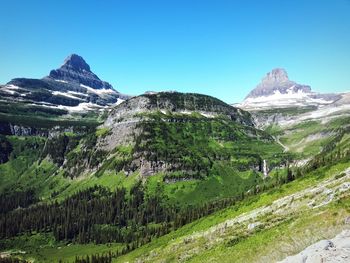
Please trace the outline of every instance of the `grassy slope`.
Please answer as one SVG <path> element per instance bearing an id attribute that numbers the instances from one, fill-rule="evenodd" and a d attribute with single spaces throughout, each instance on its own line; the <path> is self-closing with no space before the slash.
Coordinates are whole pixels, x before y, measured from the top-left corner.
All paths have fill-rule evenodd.
<path id="1" fill-rule="evenodd" d="M 278 246 L 282 241 L 287 245 L 294 242 L 290 234 L 297 234 L 304 238 L 308 238 L 307 244 L 323 237 L 329 237 L 339 230 L 340 222 L 348 213 L 345 209 L 350 205 L 346 202 L 338 205 L 333 204 L 325 209 L 319 211 L 323 213 L 321 217 L 315 215 L 311 213 L 298 218 L 294 223 L 289 222 L 272 229 L 262 231 L 246 239 L 234 246 L 229 246 L 222 244 L 204 254 L 201 254 L 191 260 L 195 262 L 209 262 L 205 259 L 211 258 L 211 262 L 221 262 L 223 253 L 229 256 L 224 259 L 236 258 L 240 259 L 242 263 L 247 258 L 254 259 L 253 255 L 262 256 L 272 252 L 262 248 Z M 155 250 L 160 254 L 159 259 L 167 261 L 175 258 L 179 255 L 166 255 L 162 254 L 162 249 L 175 242 L 182 242 L 183 238 L 196 232 L 204 231 L 213 226 L 259 207 L 270 204 L 275 200 L 306 188 L 331 177 L 349 167 L 350 163 L 340 163 L 332 167 L 323 168 L 295 181 L 259 195 L 250 197 L 246 200 L 226 209 L 187 225 L 165 236 L 155 239 L 150 243 L 116 260 L 116 262 L 133 262 L 139 257 L 147 254 L 151 251 Z M 25 235 L 7 241 L 10 247 L 12 242 L 13 251 L 26 251 L 26 254 L 17 254 L 28 259 L 34 259 L 38 262 L 56 262 L 60 259 L 70 262 L 74 259 L 76 255 L 82 255 L 106 252 L 110 250 L 115 252 L 123 246 L 120 244 L 111 244 L 111 246 L 90 244 L 86 245 L 80 245 L 60 243 L 56 243 L 49 234 L 37 234 L 29 237 Z M 296 246 L 286 251 L 289 253 L 295 253 L 302 246 Z M 278 253 L 273 257 L 280 258 L 284 253 Z M 327 230 L 320 235 L 315 235 L 320 231 Z M 310 225 L 310 222 L 314 222 L 318 224 Z M 334 226 L 331 222 L 337 222 Z M 255 253 L 252 253 L 252 248 Z"/>
<path id="2" fill-rule="evenodd" d="M 241 172 L 237 170 L 236 165 L 257 165 L 257 157 L 266 158 L 268 162 L 274 162 L 279 163 L 283 157 L 275 154 L 282 152 L 282 148 L 277 144 L 267 140 L 266 134 L 259 132 L 257 136 L 264 138 L 267 142 L 263 143 L 257 139 L 251 138 L 244 134 L 244 127 L 229 122 L 225 119 L 211 120 L 197 114 L 189 116 L 180 114 L 167 116 L 156 112 L 152 127 L 152 136 L 148 142 L 148 146 L 153 149 L 158 158 L 162 156 L 176 159 L 180 151 L 181 162 L 190 167 L 195 168 L 200 159 L 203 167 L 208 170 L 210 176 L 202 180 L 181 181 L 164 185 L 164 191 L 172 199 L 182 204 L 199 203 L 214 199 L 232 196 L 236 193 L 244 192 L 261 180 L 260 175 L 252 172 Z M 65 177 L 63 172 L 49 159 L 37 162 L 44 144 L 45 140 L 39 137 L 24 137 L 8 136 L 15 150 L 9 162 L 0 165 L 0 192 L 6 190 L 24 190 L 28 188 L 35 188 L 40 198 L 46 200 L 52 197 L 61 200 L 79 190 L 98 184 L 113 189 L 120 185 L 129 188 L 139 177 L 138 172 L 126 177 L 123 172 L 116 172 L 115 166 L 119 163 L 119 159 L 132 154 L 132 147 L 123 147 L 112 153 L 112 158 L 106 159 L 95 175 L 91 174 L 82 176 L 72 179 Z M 65 157 L 69 159 L 81 152 L 81 142 Z M 184 123 L 175 123 L 164 121 L 163 118 L 177 118 L 190 120 Z M 96 129 L 95 136 L 105 136 L 110 131 L 107 129 Z M 207 169 L 209 160 L 214 160 L 214 165 Z M 151 186 L 159 176 L 149 180 Z M 212 132 L 208 137 L 207 131 L 208 127 Z M 39 144 L 35 147 L 29 145 L 34 143 Z M 80 160 L 85 156 L 78 156 Z M 66 134 L 71 137 L 75 134 Z"/>
<path id="3" fill-rule="evenodd" d="M 220 175 L 214 175 L 202 180 L 198 180 L 180 181 L 168 183 L 162 183 L 164 175 L 160 174 L 155 176 L 149 177 L 146 183 L 148 194 L 153 195 L 158 194 L 154 191 L 161 189 L 168 198 L 170 203 L 176 203 L 182 206 L 202 204 L 210 200 L 217 200 L 234 196 L 238 193 L 246 192 L 254 185 L 262 181 L 260 174 L 248 171 L 244 172 L 239 172 L 226 167 L 220 167 Z"/>
<path id="4" fill-rule="evenodd" d="M 281 143 L 288 147 L 290 152 L 295 153 L 301 158 L 305 158 L 310 157 L 320 152 L 324 146 L 326 146 L 336 135 L 339 131 L 341 129 L 349 123 L 349 117 L 339 117 L 328 122 L 324 124 L 319 121 L 308 121 L 284 128 L 274 125 L 266 128 L 266 132 L 280 139 Z"/>
<path id="5" fill-rule="evenodd" d="M 54 238 L 51 234 L 43 233 L 39 233 L 32 235 L 22 235 L 15 238 L 6 240 L 5 243 L 7 247 L 12 247 L 12 249 L 7 251 L 13 255 L 18 256 L 27 260 L 35 262 L 58 262 L 59 260 L 63 260 L 63 262 L 74 262 L 76 256 L 99 254 L 118 251 L 122 249 L 124 245 L 116 243 L 95 245 L 96 244 L 85 244 L 87 245 L 72 244 L 60 242 L 56 242 Z"/>
<path id="6" fill-rule="evenodd" d="M 117 187 L 123 186 L 129 188 L 138 180 L 138 173 L 134 173 L 132 176 L 126 177 L 122 172 L 108 171 L 97 177 L 92 175 L 88 175 L 73 179 L 68 178 L 63 176 L 63 172 L 53 163 L 49 159 L 45 159 L 40 162 L 37 162 L 46 139 L 39 137 L 25 137 L 9 136 L 7 137 L 13 146 L 14 150 L 11 154 L 10 160 L 6 163 L 0 165 L 0 192 L 24 191 L 28 189 L 35 189 L 39 198 L 43 200 L 51 200 L 55 199 L 62 200 L 80 190 L 97 185 L 105 186 L 113 190 Z"/>
<path id="7" fill-rule="evenodd" d="M 146 255 L 152 251 L 159 253 L 159 259 L 165 262 L 170 261 L 180 255 L 175 254 L 171 255 L 162 254 L 162 250 L 170 244 L 181 242 L 187 236 L 197 232 L 204 231 L 210 227 L 218 224 L 228 219 L 233 218 L 244 213 L 263 206 L 270 204 L 275 200 L 306 188 L 316 184 L 322 180 L 325 180 L 339 173 L 349 166 L 350 163 L 340 163 L 334 166 L 320 169 L 311 173 L 307 176 L 296 180 L 277 189 L 274 189 L 260 195 L 251 197 L 244 201 L 232 207 L 223 210 L 187 225 L 167 235 L 154 240 L 150 243 L 116 260 L 116 262 L 134 262 L 139 257 Z M 251 253 L 249 239 L 246 240 L 246 245 L 241 245 L 243 248 L 238 251 L 243 255 L 247 255 Z M 252 241 L 257 249 L 259 246 L 264 247 L 264 238 L 258 236 Z M 228 251 L 220 251 L 218 247 L 219 251 L 212 251 L 214 256 L 213 261 L 218 260 L 222 252 L 226 253 Z M 205 259 L 205 255 L 200 255 L 198 261 Z M 307 222 L 307 215 L 305 215 L 304 222 Z M 323 221 L 329 226 L 330 222 Z M 241 257 L 243 263 L 244 261 L 244 256 Z M 267 231 L 274 231 L 277 229 L 267 230 Z M 231 253 L 236 257 L 238 254 Z M 280 229 L 284 229 L 283 224 Z M 299 232 L 303 232 L 302 227 Z M 269 232 L 265 235 L 270 235 Z M 272 241 L 276 239 L 271 238 Z M 231 250 L 231 248 L 226 249 Z M 265 231 L 260 232 L 264 233 Z"/>
<path id="8" fill-rule="evenodd" d="M 18 187 L 24 183 L 25 187 L 34 186 L 41 190 L 39 195 L 43 198 L 49 198 L 53 192 L 58 191 L 56 198 L 61 200 L 80 189 L 98 184 L 108 187 L 112 189 L 121 185 L 130 186 L 137 180 L 139 174 L 127 177 L 122 173 L 117 173 L 108 169 L 99 177 L 87 176 L 71 180 L 63 177 L 60 172 L 55 177 L 49 176 L 58 168 L 47 160 L 39 164 L 33 159 L 28 158 L 33 152 L 29 152 L 0 166 L 1 182 L 0 187 L 5 188 L 10 185 Z M 250 210 L 270 203 L 276 199 L 307 187 L 336 173 L 349 166 L 349 163 L 341 163 L 331 168 L 323 169 L 308 176 L 257 197 L 252 197 L 234 207 L 224 210 L 185 226 L 178 230 L 156 240 L 151 243 L 128 254 L 120 259 L 120 261 L 128 260 L 132 261 L 137 257 L 148 252 L 153 249 L 160 249 L 169 243 L 193 232 L 204 230 L 211 226 Z M 204 180 L 179 181 L 175 183 L 163 184 L 163 191 L 168 195 L 170 202 L 179 202 L 183 204 L 196 204 L 217 198 L 219 193 L 221 198 L 230 196 L 239 189 L 251 184 L 255 177 L 250 177 L 248 172 L 240 172 L 218 165 L 216 174 Z M 55 244 L 51 247 L 44 248 L 39 252 L 34 250 L 38 243 L 34 243 L 29 249 L 28 257 L 56 259 L 60 257 L 69 260 L 76 254 L 83 255 L 90 251 L 106 251 L 106 246 L 87 245 L 83 246 L 77 245 L 65 246 L 65 244 Z M 155 194 L 155 186 L 162 181 L 162 175 L 149 177 L 147 184 L 148 189 L 151 194 Z M 266 231 L 266 236 L 263 235 L 264 231 L 256 235 L 256 241 L 252 241 L 258 247 L 264 239 L 273 241 L 276 237 Z M 221 253 L 231 253 L 232 249 L 225 246 L 209 252 L 216 258 Z M 249 254 L 248 247 L 253 246 L 248 239 L 241 243 L 243 257 Z M 320 128 L 319 124 L 311 125 L 307 133 L 311 134 Z M 222 147 L 222 143 L 212 142 L 212 149 Z M 20 146 L 22 138 L 13 137 L 14 143 Z M 274 146 L 266 152 L 268 157 L 275 150 Z M 109 131 L 99 130 L 97 135 L 102 135 Z M 313 215 L 305 215 L 305 223 L 307 218 L 312 218 Z M 336 127 L 343 122 L 338 122 L 332 127 Z M 347 142 L 349 138 L 344 136 L 343 141 Z M 119 248 L 117 244 L 113 249 Z M 258 145 L 251 149 L 257 149 Z M 324 172 L 324 176 L 318 175 Z M 243 247 L 246 241 L 246 248 Z M 247 145 L 248 150 L 251 145 Z M 56 248 L 61 245 L 61 249 Z M 202 260 L 200 258 L 192 260 Z"/>
<path id="9" fill-rule="evenodd" d="M 207 251 L 199 256 L 190 259 L 189 262 L 232 262 L 233 258 L 235 262 L 272 262 L 283 259 L 287 256 L 297 254 L 306 247 L 322 239 L 330 239 L 336 235 L 344 229 L 349 229 L 350 226 L 344 224 L 344 219 L 350 215 L 350 199 L 344 199 L 340 204 L 333 204 L 315 211 L 311 210 L 292 219 L 293 221 L 287 222 L 271 229 L 259 232 L 233 246 L 226 244 L 222 244 L 215 248 Z"/>

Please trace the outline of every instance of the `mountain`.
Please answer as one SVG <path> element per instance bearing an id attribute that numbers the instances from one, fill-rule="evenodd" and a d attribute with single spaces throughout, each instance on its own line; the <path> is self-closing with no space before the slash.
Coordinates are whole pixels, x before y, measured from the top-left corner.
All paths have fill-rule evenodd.
<path id="1" fill-rule="evenodd" d="M 269 72 L 255 88 L 250 92 L 242 103 L 235 105 L 245 109 L 255 110 L 264 109 L 308 106 L 319 106 L 331 104 L 340 98 L 340 96 L 336 94 L 321 94 L 312 92 L 311 87 L 307 85 L 302 85 L 290 80 L 285 69 L 277 68 Z"/>
<path id="2" fill-rule="evenodd" d="M 269 96 L 273 95 L 277 93 L 284 94 L 284 95 L 292 93 L 311 93 L 311 87 L 306 85 L 297 84 L 296 82 L 289 80 L 288 75 L 285 69 L 280 68 L 276 68 L 267 74 L 262 80 L 260 84 L 258 84 L 256 88 L 251 91 L 246 98 L 254 98 L 264 96 Z"/>
<path id="3" fill-rule="evenodd" d="M 342 230 L 349 228 L 350 169 L 350 132 L 348 112 L 337 113 L 334 109 L 349 105 L 350 97 L 347 93 L 328 105 L 319 104 L 297 107 L 290 105 L 283 107 L 260 108 L 248 111 L 227 104 L 219 99 L 202 94 L 171 92 L 149 92 L 106 106 L 104 114 L 94 115 L 94 110 L 83 113 L 39 105 L 37 101 L 16 100 L 15 96 L 7 96 L 0 106 L 0 261 L 13 262 L 18 258 L 24 262 L 229 262 L 275 262 L 297 253 L 322 238 L 330 239 Z M 41 80 L 25 81 L 27 91 L 32 92 L 44 82 L 46 91 L 72 94 L 72 89 L 88 87 L 96 92 L 111 90 L 109 84 L 98 79 L 80 57 L 70 56 L 62 66 Z M 314 94 L 303 86 L 293 89 L 284 71 L 269 75 L 256 98 L 275 96 L 276 91 L 286 96 L 292 93 Z M 333 116 L 328 112 L 327 118 L 314 115 L 321 110 L 332 110 L 338 114 Z M 7 84 L 0 89 L 9 91 L 12 87 Z M 309 114 L 310 119 L 302 119 L 303 114 Z"/>
<path id="4" fill-rule="evenodd" d="M 0 87 L 1 102 L 8 102 L 6 103 L 16 102 L 30 106 L 36 106 L 49 109 L 58 110 L 62 110 L 67 113 L 74 112 L 79 112 L 93 110 L 99 110 L 109 106 L 117 104 L 129 97 L 122 94 L 117 91 L 108 83 L 99 79 L 97 75 L 92 72 L 89 66 L 82 57 L 75 54 L 72 54 L 66 58 L 63 65 L 58 69 L 51 71 L 49 75 L 41 79 L 37 79 L 17 78 Z"/>
<path id="5" fill-rule="evenodd" d="M 66 58 L 63 65 L 58 69 L 52 70 L 47 78 L 65 83 L 69 82 L 87 86 L 96 89 L 114 89 L 108 82 L 102 81 L 98 78 L 98 76 L 91 72 L 90 67 L 80 55 L 72 54 Z"/>
<path id="6" fill-rule="evenodd" d="M 285 127 L 298 124 L 309 121 L 321 121 L 325 123 L 340 117 L 348 116 L 350 111 L 350 105 L 349 103 L 350 93 L 340 93 L 336 94 L 332 93 L 327 94 L 317 93 L 312 91 L 310 86 L 306 85 L 302 85 L 290 80 L 287 73 L 284 69 L 277 68 L 268 73 L 262 80 L 247 96 L 243 102 L 233 105 L 248 111 L 252 114 L 255 124 L 260 128 L 265 128 L 272 125 L 276 125 Z"/>
<path id="7" fill-rule="evenodd" d="M 171 92 L 158 92 L 160 93 L 145 94 L 132 98 L 115 107 L 109 114 L 105 121 L 98 129 L 104 135 L 97 137 L 94 145 L 78 154 L 73 152 L 65 161 L 60 160 L 57 164 L 61 165 L 68 175 L 75 177 L 81 174 L 91 173 L 95 169 L 101 166 L 108 170 L 115 170 L 115 164 L 113 160 L 121 147 L 129 147 L 130 153 L 116 169 L 130 175 L 136 172 L 142 177 L 162 173 L 170 180 L 177 180 L 199 178 L 204 178 L 210 175 L 214 163 L 224 162 L 228 152 L 235 156 L 242 156 L 243 163 L 238 157 L 236 161 L 231 161 L 230 166 L 245 170 L 249 167 L 260 172 L 262 159 L 269 159 L 267 163 L 272 167 L 283 162 L 281 157 L 272 157 L 264 147 L 254 152 L 253 156 L 246 158 L 247 152 L 251 152 L 259 141 L 264 141 L 268 145 L 274 145 L 278 150 L 279 146 L 273 141 L 273 138 L 255 128 L 249 113 L 231 106 L 215 98 L 199 94 Z M 219 142 L 229 144 L 235 140 L 236 144 L 231 148 L 223 146 L 215 150 Z M 98 153 L 101 163 L 96 163 L 94 153 Z M 207 145 L 207 141 L 211 141 L 211 146 Z M 251 149 L 246 148 L 249 144 Z M 51 155 L 51 159 L 56 160 Z M 242 147 L 239 151 L 238 146 Z"/>
<path id="8" fill-rule="evenodd" d="M 269 183 L 268 174 L 278 167 L 286 167 L 289 157 L 268 133 L 255 128 L 249 112 L 231 106 L 216 98 L 201 94 L 170 92 L 153 92 L 131 98 L 112 108 L 101 125 L 95 127 L 55 131 L 48 134 L 25 134 L 0 136 L 1 157 L 0 172 L 0 226 L 0 249 L 6 249 L 17 243 L 10 241 L 28 234 L 32 238 L 31 231 L 36 229 L 39 242 L 46 237 L 52 240 L 53 248 L 64 242 L 83 245 L 91 242 L 120 244 L 117 250 L 125 248 L 123 254 L 139 244 L 145 244 L 156 238 L 197 219 L 201 215 L 209 214 L 238 200 L 248 193 L 256 192 L 257 183 L 263 185 Z M 50 256 L 40 259 L 25 249 L 32 256 L 40 262 L 55 261 Z M 44 222 L 39 227 L 36 222 Z"/>

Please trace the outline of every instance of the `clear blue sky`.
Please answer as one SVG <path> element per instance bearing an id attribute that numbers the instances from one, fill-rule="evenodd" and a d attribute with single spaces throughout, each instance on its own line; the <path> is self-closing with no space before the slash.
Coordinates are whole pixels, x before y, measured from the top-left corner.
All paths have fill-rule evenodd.
<path id="1" fill-rule="evenodd" d="M 323 92 L 340 91 L 350 91 L 350 0 L 212 0 L 136 1 L 130 0 L 116 1 L 30 0 L 0 0 L 0 83 L 5 83 L 16 77 L 40 78 L 48 74 L 51 69 L 59 67 L 67 55 L 76 53 L 84 57 L 94 71 L 100 78 L 109 82 L 118 90 L 125 93 L 136 95 L 149 90 L 173 90 L 210 94 L 230 103 L 241 101 L 266 73 L 275 67 L 285 67 L 292 80 L 312 86 L 313 90 Z"/>

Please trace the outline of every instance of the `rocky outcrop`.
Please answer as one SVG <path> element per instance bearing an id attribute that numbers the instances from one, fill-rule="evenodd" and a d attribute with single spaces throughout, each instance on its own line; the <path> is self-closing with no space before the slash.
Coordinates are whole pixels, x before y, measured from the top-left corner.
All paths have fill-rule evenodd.
<path id="1" fill-rule="evenodd" d="M 350 230 L 344 230 L 338 235 L 334 238 L 330 240 L 322 240 L 308 247 L 304 250 L 298 254 L 293 256 L 288 257 L 278 263 L 298 263 L 298 262 L 302 263 L 323 262 L 337 262 L 341 263 L 341 262 L 345 263 L 350 261 Z"/>

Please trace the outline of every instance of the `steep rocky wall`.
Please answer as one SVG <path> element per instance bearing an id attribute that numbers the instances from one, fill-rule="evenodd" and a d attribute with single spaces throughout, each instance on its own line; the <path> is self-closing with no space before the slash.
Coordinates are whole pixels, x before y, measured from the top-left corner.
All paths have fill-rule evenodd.
<path id="1" fill-rule="evenodd" d="M 63 132 L 72 132 L 74 131 L 73 127 L 67 127 L 63 128 L 59 126 L 54 127 L 49 129 L 43 128 L 38 128 L 22 125 L 13 124 L 8 122 L 0 122 L 0 134 L 5 135 L 26 136 L 33 136 L 50 137 L 54 137 L 58 135 Z"/>

